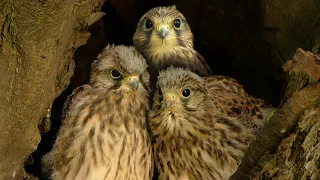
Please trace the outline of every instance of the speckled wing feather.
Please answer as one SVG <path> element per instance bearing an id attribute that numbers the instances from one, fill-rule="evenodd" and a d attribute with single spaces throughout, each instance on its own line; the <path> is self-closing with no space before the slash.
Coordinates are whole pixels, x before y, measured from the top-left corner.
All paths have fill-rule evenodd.
<path id="1" fill-rule="evenodd" d="M 198 75 L 203 76 L 208 76 L 212 75 L 212 71 L 209 65 L 205 59 L 201 54 L 197 52 L 196 55 L 197 59 L 198 57 L 199 63 L 203 64 L 202 65 L 204 67 L 198 70 L 202 71 L 198 73 Z M 197 65 L 197 66 L 201 66 L 201 65 Z M 203 69 L 203 71 L 201 70 Z"/>
<path id="2" fill-rule="evenodd" d="M 80 86 L 73 90 L 72 92 L 67 98 L 64 104 L 63 105 L 62 113 L 61 114 L 61 118 L 62 122 L 61 123 L 67 119 L 66 116 L 67 118 L 68 113 L 72 107 L 80 101 L 92 88 L 90 85 L 86 84 L 81 86 Z M 52 152 L 50 152 L 43 157 L 42 166 L 42 172 L 45 177 L 50 177 L 52 173 L 53 159 Z"/>
<path id="3" fill-rule="evenodd" d="M 86 95 L 86 93 L 90 91 L 93 88 L 90 85 L 86 84 L 81 86 L 80 86 L 75 89 L 72 91 L 71 95 L 68 96 L 63 106 L 61 117 L 61 119 L 65 119 L 67 115 L 67 114 L 71 107 L 75 104 Z"/>
<path id="4" fill-rule="evenodd" d="M 221 112 L 226 106 L 228 102 L 227 98 L 231 99 L 239 96 L 243 98 L 248 95 L 243 90 L 235 91 L 231 91 L 234 87 L 229 85 L 225 85 L 224 79 L 215 76 L 213 83 L 208 86 L 208 81 L 211 82 L 211 79 L 207 80 L 185 69 L 172 67 L 164 71 L 160 72 L 157 89 L 155 94 L 153 107 L 149 114 L 151 131 L 155 138 L 153 145 L 155 157 L 155 161 L 159 170 L 159 180 L 180 180 L 184 179 L 195 180 L 227 180 L 234 173 L 242 159 L 245 152 L 249 144 L 253 137 L 253 128 L 245 125 L 244 119 L 240 116 L 233 117 L 226 112 Z M 231 80 L 232 84 L 236 86 L 237 82 Z"/>
<path id="5" fill-rule="evenodd" d="M 212 92 L 212 99 L 215 107 L 219 109 L 221 112 L 226 114 L 232 117 L 240 117 L 240 119 L 247 121 L 248 125 L 254 126 L 255 128 L 261 126 L 266 118 L 261 109 L 265 104 L 263 100 L 255 98 L 250 95 L 246 92 L 241 84 L 236 80 L 227 76 L 223 76 L 217 75 L 218 76 L 206 77 L 204 79 L 207 85 L 208 90 Z"/>

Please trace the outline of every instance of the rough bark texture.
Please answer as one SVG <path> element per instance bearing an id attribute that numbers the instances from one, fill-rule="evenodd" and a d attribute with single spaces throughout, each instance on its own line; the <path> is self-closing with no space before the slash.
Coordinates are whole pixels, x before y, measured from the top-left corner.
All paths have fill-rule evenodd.
<path id="1" fill-rule="evenodd" d="M 197 1 L 173 0 L 108 0 L 103 10 L 108 14 L 103 20 L 96 24 L 100 35 L 91 39 L 94 43 L 80 47 L 74 58 L 77 59 L 77 68 L 73 82 L 69 87 L 74 88 L 88 80 L 91 61 L 105 43 L 125 44 L 130 45 L 137 21 L 146 11 L 155 6 L 176 4 L 177 8 L 187 17 L 195 36 L 195 47 L 207 60 L 216 74 L 224 74 L 238 79 L 252 95 L 265 99 L 276 106 L 284 96 L 280 109 L 272 119 L 285 118 L 279 122 L 271 119 L 269 128 L 276 127 L 273 131 L 265 131 L 266 136 L 260 135 L 264 141 L 258 151 L 246 155 L 258 161 L 247 160 L 252 163 L 248 167 L 255 167 L 242 176 L 250 175 L 259 179 L 295 179 L 317 177 L 319 166 L 319 111 L 315 103 L 317 96 L 316 91 L 320 84 L 304 86 L 310 80 L 304 73 L 289 77 L 289 84 L 286 92 L 285 73 L 281 68 L 287 59 L 291 59 L 297 47 L 320 54 L 320 0 L 242 0 L 201 0 Z M 28 155 L 36 149 L 40 139 L 38 125 L 42 132 L 47 132 L 52 101 L 67 87 L 74 70 L 73 56 L 75 49 L 85 43 L 89 36 L 87 31 L 89 26 L 103 15 L 98 12 L 104 0 L 72 0 L 66 1 L 30 0 L 0 0 L 0 123 L 0 179 L 21 179 L 26 176 L 23 167 Z M 297 107 L 308 109 L 306 113 Z M 284 128 L 287 133 L 280 133 Z M 300 116 L 304 113 L 310 116 Z M 287 177 L 284 172 L 290 172 Z M 46 141 L 42 146 L 47 146 Z M 58 113 L 55 118 L 59 119 Z"/>
<path id="2" fill-rule="evenodd" d="M 285 180 L 297 179 L 302 180 L 319 180 L 320 178 L 320 133 L 320 104 L 319 104 L 306 110 L 303 114 L 299 119 L 299 123 L 296 127 L 294 132 L 290 134 L 287 138 L 283 139 L 281 143 L 278 147 L 276 153 L 270 156 L 268 161 L 265 161 L 264 165 L 262 169 L 253 179 L 256 180 L 264 179 Z"/>
<path id="3" fill-rule="evenodd" d="M 293 94 L 293 95 L 271 118 L 266 125 L 258 134 L 256 139 L 250 146 L 247 153 L 239 167 L 236 173 L 232 176 L 231 180 L 237 180 L 248 179 L 261 170 L 260 164 L 264 164 L 266 160 L 265 159 L 272 154 L 277 147 L 282 138 L 286 137 L 287 133 L 291 131 L 295 126 L 299 117 L 305 110 L 314 106 L 314 104 L 320 101 L 320 83 L 314 85 L 310 85 L 302 90 Z"/>
<path id="4" fill-rule="evenodd" d="M 318 166 L 319 156 L 315 155 L 320 153 L 319 149 L 310 148 L 319 144 L 319 133 L 313 134 L 309 128 L 318 127 L 314 121 L 319 120 L 320 90 L 320 83 L 318 83 L 320 75 L 320 57 L 310 52 L 298 48 L 292 60 L 287 61 L 282 68 L 289 74 L 291 80 L 288 84 L 286 96 L 283 103 L 258 134 L 256 139 L 251 144 L 247 152 L 236 173 L 229 179 L 234 180 L 250 179 L 258 174 L 260 175 L 255 179 L 261 179 L 273 177 L 283 179 L 298 179 L 312 177 L 313 179 L 320 178 L 317 174 L 320 169 Z M 279 142 L 288 135 L 289 132 L 293 138 L 286 138 L 278 148 Z M 290 176 L 284 176 L 283 172 L 290 171 Z M 301 146 L 304 143 L 308 143 L 308 148 Z M 297 127 L 297 122 L 300 117 L 300 122 Z M 312 84 L 305 87 L 306 83 Z M 275 155 L 272 153 L 278 149 Z M 309 130 L 311 134 L 307 137 Z M 314 144 L 309 144 L 310 140 Z M 317 161 L 315 166 L 313 161 Z M 311 172 L 309 168 L 313 169 Z M 291 131 L 294 129 L 293 134 Z M 300 116 L 304 113 L 304 116 Z M 291 139 L 291 144 L 289 143 Z M 287 158 L 282 158 L 288 156 Z"/>
<path id="5" fill-rule="evenodd" d="M 0 72 L 1 76 L 0 83 L 0 126 L 2 130 L 0 132 L 0 179 L 23 179 L 26 175 L 24 171 L 24 164 L 29 154 L 35 150 L 40 140 L 38 125 L 51 109 L 51 105 L 53 101 L 67 86 L 74 70 L 73 53 L 75 49 L 85 43 L 90 34 L 87 33 L 87 27 L 104 15 L 98 11 L 102 5 L 103 0 L 92 0 L 84 1 L 80 0 L 60 1 L 33 1 L 16 0 L 14 1 L 0 0 L 0 25 L 1 29 L 0 46 Z"/>

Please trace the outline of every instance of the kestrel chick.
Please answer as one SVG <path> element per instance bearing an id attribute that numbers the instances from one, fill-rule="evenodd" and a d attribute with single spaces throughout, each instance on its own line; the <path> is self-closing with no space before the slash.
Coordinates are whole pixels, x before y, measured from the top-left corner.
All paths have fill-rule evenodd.
<path id="1" fill-rule="evenodd" d="M 206 87 L 210 93 L 215 108 L 222 113 L 232 117 L 236 117 L 245 123 L 245 125 L 255 130 L 254 132 L 263 126 L 270 113 L 276 109 L 272 107 L 271 108 L 270 104 L 265 103 L 263 100 L 255 98 L 250 95 L 246 92 L 241 84 L 236 80 L 227 76 L 217 75 L 209 77 L 204 77 L 203 80 L 205 81 Z"/>
<path id="2" fill-rule="evenodd" d="M 168 69 L 160 72 L 158 79 L 158 86 L 154 96 L 154 103 L 152 109 L 149 114 L 151 131 L 154 137 L 155 141 L 153 146 L 155 159 L 159 174 L 159 179 L 197 179 L 208 180 L 216 179 L 223 180 L 227 179 L 234 173 L 242 159 L 247 148 L 253 136 L 254 128 L 246 125 L 244 117 L 250 117 L 239 107 L 245 96 L 250 99 L 246 92 L 242 89 L 234 84 L 228 86 L 224 85 L 224 81 L 220 76 L 209 78 L 202 78 L 196 74 L 184 69 L 180 68 L 169 67 Z M 231 79 L 226 82 L 233 82 Z M 242 117 L 239 112 L 243 114 Z"/>
<path id="3" fill-rule="evenodd" d="M 211 74 L 211 69 L 204 59 L 198 52 L 194 50 L 193 43 L 193 35 L 186 19 L 181 12 L 178 11 L 175 6 L 169 6 L 167 7 L 157 7 L 150 10 L 142 16 L 137 26 L 133 39 L 133 43 L 146 59 L 149 65 L 149 70 L 151 77 L 151 84 L 153 84 L 152 80 L 153 77 L 157 77 L 159 71 L 163 70 L 172 65 L 178 67 L 188 68 L 192 71 L 202 76 L 207 76 Z"/>
<path id="4" fill-rule="evenodd" d="M 136 180 L 151 180 L 153 173 L 153 168 L 151 144 L 147 130 L 146 114 L 149 104 L 148 100 L 149 76 L 147 69 L 147 65 L 145 60 L 134 47 L 118 46 L 107 46 L 92 64 L 90 83 L 75 90 L 65 107 L 69 109 L 68 110 L 53 148 L 51 152 L 44 158 L 44 164 L 51 165 L 52 172 L 51 179 L 68 180 L 80 179 L 93 180 L 100 180 L 104 179 L 113 180 L 117 179 Z"/>

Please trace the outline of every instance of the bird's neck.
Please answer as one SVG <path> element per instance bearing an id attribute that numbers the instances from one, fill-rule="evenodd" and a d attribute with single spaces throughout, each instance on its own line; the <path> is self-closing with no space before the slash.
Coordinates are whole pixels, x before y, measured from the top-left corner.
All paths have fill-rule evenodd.
<path id="1" fill-rule="evenodd" d="M 195 51 L 192 44 L 189 44 L 189 45 L 182 47 L 184 46 L 169 46 L 165 45 L 161 46 L 150 47 L 146 53 L 144 54 L 147 56 L 147 60 L 150 59 L 154 62 L 152 63 L 160 63 L 165 60 L 174 58 L 185 59 L 189 57 L 192 57 L 193 54 L 195 54 Z"/>
<path id="2" fill-rule="evenodd" d="M 119 122 L 114 122 L 119 125 L 129 123 L 128 119 L 131 119 L 132 123 L 134 123 L 137 128 L 145 128 L 146 124 L 145 119 L 138 118 L 134 119 L 135 115 L 146 116 L 146 112 L 149 108 L 148 95 L 144 93 L 148 93 L 146 92 L 141 92 L 121 90 L 112 90 L 108 92 L 106 92 L 100 91 L 101 94 L 99 95 L 102 100 L 102 102 L 104 102 L 110 106 L 112 106 L 112 110 L 111 107 L 105 107 L 107 110 L 112 112 L 112 116 L 116 116 L 120 118 L 115 118 Z"/>

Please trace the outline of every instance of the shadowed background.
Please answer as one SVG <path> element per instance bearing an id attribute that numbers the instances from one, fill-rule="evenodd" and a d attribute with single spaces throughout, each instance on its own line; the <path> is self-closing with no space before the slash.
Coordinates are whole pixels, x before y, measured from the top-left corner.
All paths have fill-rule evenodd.
<path id="1" fill-rule="evenodd" d="M 42 136 L 42 140 L 37 150 L 33 154 L 33 163 L 27 166 L 26 171 L 40 177 L 39 165 L 41 157 L 51 149 L 54 141 L 54 137 L 59 129 L 61 120 L 60 116 L 63 103 L 72 90 L 80 85 L 87 83 L 89 79 L 90 65 L 100 51 L 109 43 L 132 45 L 132 38 L 138 21 L 142 15 L 152 7 L 175 4 L 187 19 L 195 38 L 195 49 L 204 56 L 215 74 L 227 75 L 238 80 L 251 95 L 261 98 L 275 106 L 277 106 L 283 96 L 286 85 L 285 76 L 281 68 L 285 61 L 291 58 L 297 47 L 316 52 L 320 51 L 319 47 L 320 15 L 316 7 L 320 6 L 314 1 L 308 1 L 300 0 L 293 2 L 285 0 L 275 1 L 263 0 L 259 1 L 249 0 L 240 1 L 234 0 L 207 0 L 195 1 L 173 0 L 110 0 L 105 3 L 102 9 L 106 14 L 102 19 L 92 25 L 89 29 L 91 36 L 86 45 L 79 47 L 76 51 L 74 58 L 76 66 L 74 75 L 69 86 L 54 102 L 51 113 L 51 130 Z"/>

